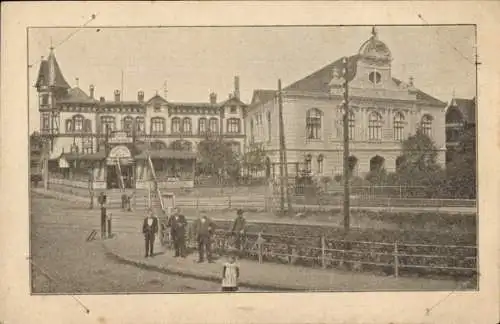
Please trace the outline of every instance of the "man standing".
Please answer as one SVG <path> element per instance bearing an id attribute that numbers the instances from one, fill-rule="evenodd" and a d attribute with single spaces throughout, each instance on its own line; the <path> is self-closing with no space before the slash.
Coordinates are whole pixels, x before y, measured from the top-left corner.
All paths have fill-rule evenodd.
<path id="1" fill-rule="evenodd" d="M 233 236 L 235 239 L 235 246 L 238 251 L 241 251 L 243 246 L 245 243 L 246 225 L 246 221 L 243 215 L 243 211 L 242 209 L 238 209 L 236 219 L 234 220 L 231 232 Z"/>
<path id="2" fill-rule="evenodd" d="M 107 219 L 106 214 L 106 204 L 107 198 L 104 192 L 101 192 L 98 198 L 98 201 L 100 205 L 101 213 L 101 223 L 100 221 L 101 227 L 101 239 L 104 239 L 106 236 L 106 223 Z"/>
<path id="3" fill-rule="evenodd" d="M 174 208 L 173 213 L 168 222 L 168 227 L 170 227 L 171 233 L 171 237 L 173 241 L 175 253 L 175 257 L 185 257 L 186 255 L 185 239 L 187 222 L 184 215 L 180 214 L 180 210 L 178 208 Z"/>
<path id="4" fill-rule="evenodd" d="M 145 257 L 151 256 L 152 257 L 154 256 L 153 253 L 154 242 L 155 236 L 158 230 L 158 223 L 157 218 L 152 216 L 152 211 L 148 211 L 148 214 L 143 223 L 143 232 L 145 239 Z"/>
<path id="5" fill-rule="evenodd" d="M 211 256 L 211 237 L 215 229 L 215 224 L 203 213 L 202 217 L 197 220 L 195 224 L 195 231 L 198 244 L 199 257 L 198 264 L 204 262 L 204 257 L 206 253 L 208 263 L 212 263 Z"/>

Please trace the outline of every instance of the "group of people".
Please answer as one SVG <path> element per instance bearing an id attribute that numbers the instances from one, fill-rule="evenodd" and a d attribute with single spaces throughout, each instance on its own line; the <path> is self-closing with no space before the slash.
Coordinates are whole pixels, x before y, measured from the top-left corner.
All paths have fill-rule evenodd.
<path id="1" fill-rule="evenodd" d="M 209 263 L 213 263 L 211 247 L 212 239 L 215 233 L 216 225 L 206 214 L 202 212 L 200 217 L 193 223 L 190 234 L 194 235 L 197 244 L 198 254 L 198 263 L 203 263 L 206 259 Z M 166 226 L 170 231 L 170 238 L 173 244 L 174 252 L 174 257 L 179 257 L 183 258 L 187 257 L 186 238 L 188 231 L 188 223 L 186 217 L 181 213 L 179 208 L 174 208 L 171 215 L 166 222 Z M 159 228 L 158 218 L 153 215 L 152 211 L 149 211 L 143 223 L 143 232 L 145 239 L 145 257 L 153 257 L 154 244 L 156 233 L 158 233 Z M 236 263 L 236 257 L 233 252 L 229 258 L 228 262 L 224 264 L 222 275 L 222 283 L 223 291 L 233 291 L 237 290 L 237 280 L 239 277 L 239 267 Z M 241 251 L 245 243 L 246 223 L 242 210 L 237 210 L 237 216 L 232 225 L 231 232 L 234 238 L 235 246 L 238 251 Z"/>
<path id="2" fill-rule="evenodd" d="M 215 233 L 216 225 L 203 211 L 201 215 L 193 224 L 190 234 L 194 235 L 197 245 L 199 255 L 198 262 L 200 263 L 205 261 L 212 262 L 211 246 L 212 238 Z M 170 238 L 173 244 L 174 250 L 174 257 L 180 257 L 185 258 L 187 254 L 186 241 L 186 235 L 188 231 L 188 223 L 185 216 L 181 213 L 179 208 L 174 208 L 171 215 L 166 222 L 166 227 L 170 229 Z M 149 257 L 153 256 L 153 244 L 155 236 L 159 229 L 158 218 L 153 215 L 152 211 L 148 211 L 148 214 L 144 220 L 143 227 L 143 232 L 146 242 L 146 250 L 145 257 Z M 241 209 L 237 211 L 237 216 L 233 223 L 231 230 L 234 239 L 236 250 L 241 251 L 245 243 L 246 231 L 246 221 L 243 215 L 243 211 Z"/>

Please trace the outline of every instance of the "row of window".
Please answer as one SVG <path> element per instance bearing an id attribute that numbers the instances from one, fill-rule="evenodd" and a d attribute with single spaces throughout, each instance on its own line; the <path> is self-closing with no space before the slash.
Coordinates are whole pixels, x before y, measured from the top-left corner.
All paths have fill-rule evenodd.
<path id="1" fill-rule="evenodd" d="M 87 133 L 92 133 L 92 124 L 90 119 L 86 119 L 80 115 L 76 115 L 66 121 L 66 132 L 71 133 L 75 132 L 80 133 L 84 132 Z M 135 123 L 135 131 L 139 134 L 145 133 L 145 122 L 144 117 L 134 117 L 127 116 L 121 120 L 121 129 L 130 135 L 133 131 Z M 171 119 L 171 133 L 192 134 L 192 121 L 190 117 L 182 118 L 175 117 Z M 200 118 L 198 121 L 198 134 L 204 134 L 208 132 L 213 133 L 219 133 L 219 120 L 216 118 Z M 151 134 L 166 134 L 166 122 L 165 118 L 159 117 L 155 117 L 151 119 Z M 101 116 L 101 132 L 105 133 L 107 128 L 111 131 L 116 129 L 116 118 L 112 116 Z M 241 130 L 241 123 L 239 118 L 230 118 L 227 121 L 226 133 L 240 134 Z"/>
<path id="2" fill-rule="evenodd" d="M 377 171 L 381 170 L 384 166 L 385 160 L 382 156 L 377 155 L 370 159 L 370 171 Z M 321 154 L 316 157 L 316 170 L 317 174 L 323 174 L 324 166 L 323 168 L 324 162 L 324 156 Z M 353 172 L 357 166 L 358 160 L 355 156 L 350 156 L 348 159 L 348 168 L 350 172 Z M 311 172 L 313 171 L 312 164 L 313 160 L 310 154 L 304 158 L 304 162 L 305 170 Z M 398 170 L 404 162 L 404 156 L 399 156 L 395 161 L 396 170 Z"/>
<path id="3" fill-rule="evenodd" d="M 251 142 L 253 142 L 255 136 L 262 137 L 264 136 L 264 130 L 262 114 L 259 113 L 254 117 L 250 119 L 250 134 Z M 269 111 L 266 113 L 267 131 L 267 141 L 271 140 L 272 129 L 271 114 Z"/>
<path id="4" fill-rule="evenodd" d="M 306 139 L 321 139 L 322 125 L 323 114 L 321 110 L 314 108 L 307 111 L 306 116 Z M 368 140 L 382 140 L 383 117 L 377 112 L 371 112 L 369 116 L 368 125 Z M 405 116 L 400 112 L 396 112 L 393 118 L 393 136 L 395 140 L 404 140 Z M 431 137 L 432 125 L 432 117 L 428 115 L 424 115 L 421 120 L 420 124 L 422 132 Z M 349 135 L 349 139 L 354 139 L 356 122 L 354 112 L 350 111 L 348 119 Z"/>
<path id="5" fill-rule="evenodd" d="M 192 134 L 192 120 L 188 117 L 182 119 L 178 117 L 171 118 L 171 133 L 175 133 Z M 219 120 L 216 118 L 200 118 L 198 121 L 198 134 L 204 134 L 208 132 L 217 134 L 219 131 Z M 151 119 L 151 134 L 162 134 L 166 132 L 166 120 L 161 117 L 155 117 Z M 226 133 L 238 134 L 241 133 L 241 121 L 237 118 L 229 118 L 226 122 Z"/>

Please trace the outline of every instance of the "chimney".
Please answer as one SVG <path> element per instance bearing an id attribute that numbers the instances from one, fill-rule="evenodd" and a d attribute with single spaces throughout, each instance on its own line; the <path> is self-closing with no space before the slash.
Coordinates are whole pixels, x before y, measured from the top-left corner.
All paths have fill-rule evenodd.
<path id="1" fill-rule="evenodd" d="M 217 94 L 213 92 L 211 93 L 210 94 L 210 104 L 216 104 L 217 102 Z"/>
<path id="2" fill-rule="evenodd" d="M 120 90 L 115 90 L 114 92 L 115 102 L 120 102 Z"/>
<path id="3" fill-rule="evenodd" d="M 91 99 L 94 99 L 94 85 L 90 85 L 89 88 L 89 94 Z"/>
<path id="4" fill-rule="evenodd" d="M 240 91 L 239 76 L 235 76 L 234 79 L 234 97 L 238 99 L 240 98 Z"/>
<path id="5" fill-rule="evenodd" d="M 101 96 L 100 98 L 100 102 L 103 103 L 105 102 L 105 97 Z"/>
<path id="6" fill-rule="evenodd" d="M 144 102 L 144 93 L 142 90 L 138 92 L 138 97 L 137 97 L 139 102 L 141 103 Z"/>

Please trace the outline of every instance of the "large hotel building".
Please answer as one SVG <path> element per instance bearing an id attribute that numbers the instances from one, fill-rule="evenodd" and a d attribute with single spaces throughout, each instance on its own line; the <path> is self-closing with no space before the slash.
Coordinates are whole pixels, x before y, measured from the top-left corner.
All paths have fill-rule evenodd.
<path id="1" fill-rule="evenodd" d="M 42 61 L 36 85 L 39 95 L 39 109 L 41 121 L 40 133 L 50 138 L 50 152 L 51 170 L 78 185 L 87 186 L 90 168 L 94 188 L 109 188 L 117 185 L 117 174 L 122 174 L 128 187 L 143 187 L 148 176 L 147 159 L 151 158 L 158 177 L 164 179 L 161 186 L 192 186 L 197 146 L 208 133 L 220 135 L 235 151 L 244 152 L 254 143 L 261 143 L 271 164 L 279 164 L 279 138 L 277 90 L 255 90 L 250 105 L 240 101 L 239 79 L 235 76 L 234 93 L 224 101 L 218 101 L 216 94 L 207 94 L 207 101 L 195 103 L 171 102 L 157 94 L 146 100 L 143 91 L 138 91 L 136 101 L 123 101 L 117 89 L 111 101 L 96 97 L 94 87 L 90 86 L 88 93 L 77 87 L 72 88 L 65 79 L 52 50 L 47 59 Z M 349 166 L 354 174 L 362 176 L 371 170 L 384 168 L 388 171 L 395 171 L 401 162 L 401 142 L 420 129 L 432 138 L 438 149 L 438 162 L 444 166 L 446 149 L 445 134 L 445 103 L 418 89 L 411 77 L 406 83 L 393 76 L 391 69 L 393 58 L 390 50 L 373 29 L 372 34 L 348 60 L 348 71 L 350 102 L 349 120 L 350 156 Z M 288 163 L 296 166 L 288 171 L 294 173 L 296 168 L 307 169 L 314 175 L 334 176 L 342 173 L 343 163 L 342 92 L 341 63 L 340 59 L 283 88 L 282 94 L 285 141 Z M 118 157 L 120 163 L 114 163 Z"/>

